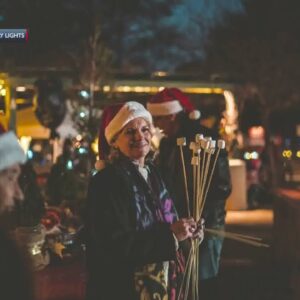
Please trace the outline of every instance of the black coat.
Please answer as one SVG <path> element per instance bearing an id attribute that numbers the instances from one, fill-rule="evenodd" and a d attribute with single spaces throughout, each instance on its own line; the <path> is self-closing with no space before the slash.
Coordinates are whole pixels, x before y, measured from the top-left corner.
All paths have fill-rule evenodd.
<path id="1" fill-rule="evenodd" d="M 146 230 L 137 230 L 136 210 L 135 197 L 137 193 L 142 194 L 151 202 L 151 194 L 146 185 L 142 183 L 142 178 L 135 166 L 129 161 L 108 166 L 93 177 L 90 183 L 88 197 L 87 224 L 87 258 L 88 276 L 87 299 L 100 300 L 116 300 L 125 299 L 132 300 L 136 299 L 133 276 L 135 267 L 155 262 L 174 260 L 176 256 L 175 242 L 168 223 L 158 223 Z"/>

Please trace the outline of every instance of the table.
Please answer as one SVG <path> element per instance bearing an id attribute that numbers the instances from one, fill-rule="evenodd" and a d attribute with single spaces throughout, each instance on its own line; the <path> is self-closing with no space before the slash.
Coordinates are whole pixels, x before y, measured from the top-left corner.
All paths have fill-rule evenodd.
<path id="1" fill-rule="evenodd" d="M 84 259 L 81 258 L 76 260 L 67 262 L 63 262 L 59 264 L 51 264 L 44 268 L 43 270 L 35 272 L 34 277 L 34 281 L 36 292 L 36 299 L 41 300 L 84 300 L 85 298 L 86 275 Z"/>

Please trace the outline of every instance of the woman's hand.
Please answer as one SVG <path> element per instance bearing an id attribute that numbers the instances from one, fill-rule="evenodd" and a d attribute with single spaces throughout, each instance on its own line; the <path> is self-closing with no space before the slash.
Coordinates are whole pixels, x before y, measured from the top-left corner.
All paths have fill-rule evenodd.
<path id="1" fill-rule="evenodd" d="M 197 231 L 197 224 L 194 220 L 193 218 L 182 218 L 172 224 L 171 224 L 170 228 L 171 230 L 174 234 L 179 242 L 184 240 L 188 238 L 193 238 L 194 236 L 194 234 L 198 234 Z"/>
<path id="2" fill-rule="evenodd" d="M 200 244 L 203 241 L 204 237 L 205 220 L 202 218 L 198 221 L 197 226 L 197 227 L 193 234 L 192 238 L 195 239 L 199 239 Z"/>

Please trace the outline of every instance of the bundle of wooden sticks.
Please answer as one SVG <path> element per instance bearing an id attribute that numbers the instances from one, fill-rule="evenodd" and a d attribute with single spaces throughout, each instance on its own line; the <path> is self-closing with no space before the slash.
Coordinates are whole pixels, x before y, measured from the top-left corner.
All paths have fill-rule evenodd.
<path id="1" fill-rule="evenodd" d="M 180 151 L 185 190 L 186 202 L 188 216 L 192 216 L 200 224 L 205 203 L 215 169 L 218 158 L 221 150 L 225 148 L 225 140 L 220 140 L 216 141 L 209 137 L 203 137 L 203 135 L 197 134 L 194 141 L 190 143 L 189 147 L 192 152 L 192 157 L 191 161 L 193 178 L 193 195 L 190 199 L 186 169 L 186 163 L 184 158 L 183 149 L 186 145 L 186 138 L 182 137 L 177 139 L 177 144 Z M 187 262 L 182 284 L 179 292 L 178 299 L 190 299 L 192 300 L 199 299 L 198 282 L 199 276 L 198 272 L 199 256 L 199 249 L 200 241 L 196 239 L 191 241 L 191 247 Z M 261 247 L 268 247 L 267 244 L 262 243 L 260 238 L 234 233 L 227 232 L 223 230 L 212 229 L 206 228 L 205 231 L 207 234 L 211 234 L 231 239 L 254 246 Z M 190 210 L 192 206 L 192 213 Z"/>

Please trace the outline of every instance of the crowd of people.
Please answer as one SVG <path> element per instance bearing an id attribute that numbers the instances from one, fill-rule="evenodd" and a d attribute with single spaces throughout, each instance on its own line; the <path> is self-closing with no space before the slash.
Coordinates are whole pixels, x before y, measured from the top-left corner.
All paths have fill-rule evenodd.
<path id="1" fill-rule="evenodd" d="M 87 273 L 87 287 L 86 300 L 141 299 L 178 299 L 178 293 L 182 282 L 191 240 L 196 239 L 201 243 L 199 262 L 199 291 L 207 289 L 210 300 L 217 289 L 214 282 L 217 277 L 223 239 L 204 235 L 204 225 L 216 229 L 223 229 L 225 221 L 225 202 L 231 191 L 231 184 L 227 154 L 224 149 L 220 153 L 203 214 L 204 220 L 196 220 L 188 216 L 186 206 L 180 158 L 176 143 L 177 138 L 186 137 L 188 143 L 193 140 L 196 134 L 218 138 L 218 133 L 200 125 L 199 115 L 186 95 L 176 88 L 166 88 L 148 100 L 147 109 L 140 103 L 133 101 L 107 106 L 103 112 L 99 132 L 99 156 L 101 160 L 101 169 L 90 179 L 86 204 L 85 223 Z M 14 201 L 22 200 L 23 196 L 18 184 L 20 165 L 25 162 L 25 156 L 14 134 L 1 129 L 0 142 L 0 212 L 12 208 Z M 1 248 L 0 260 L 7 262 L 5 257 L 20 257 L 13 261 L 17 268 L 25 268 L 13 277 L 24 290 L 22 299 L 32 299 L 30 284 L 26 284 L 31 276 L 26 276 L 25 264 L 18 252 L 11 249 L 17 249 L 6 233 L 0 232 L 1 245 L 8 245 Z M 9 287 L 4 283 L 11 279 L 13 267 L 1 263 L 0 273 L 1 285 Z M 164 134 L 158 150 L 154 150 L 151 142 L 155 126 L 160 128 Z M 188 168 L 188 189 L 193 190 L 192 169 Z M 191 158 L 190 151 L 185 150 L 184 155 L 188 162 Z"/>

